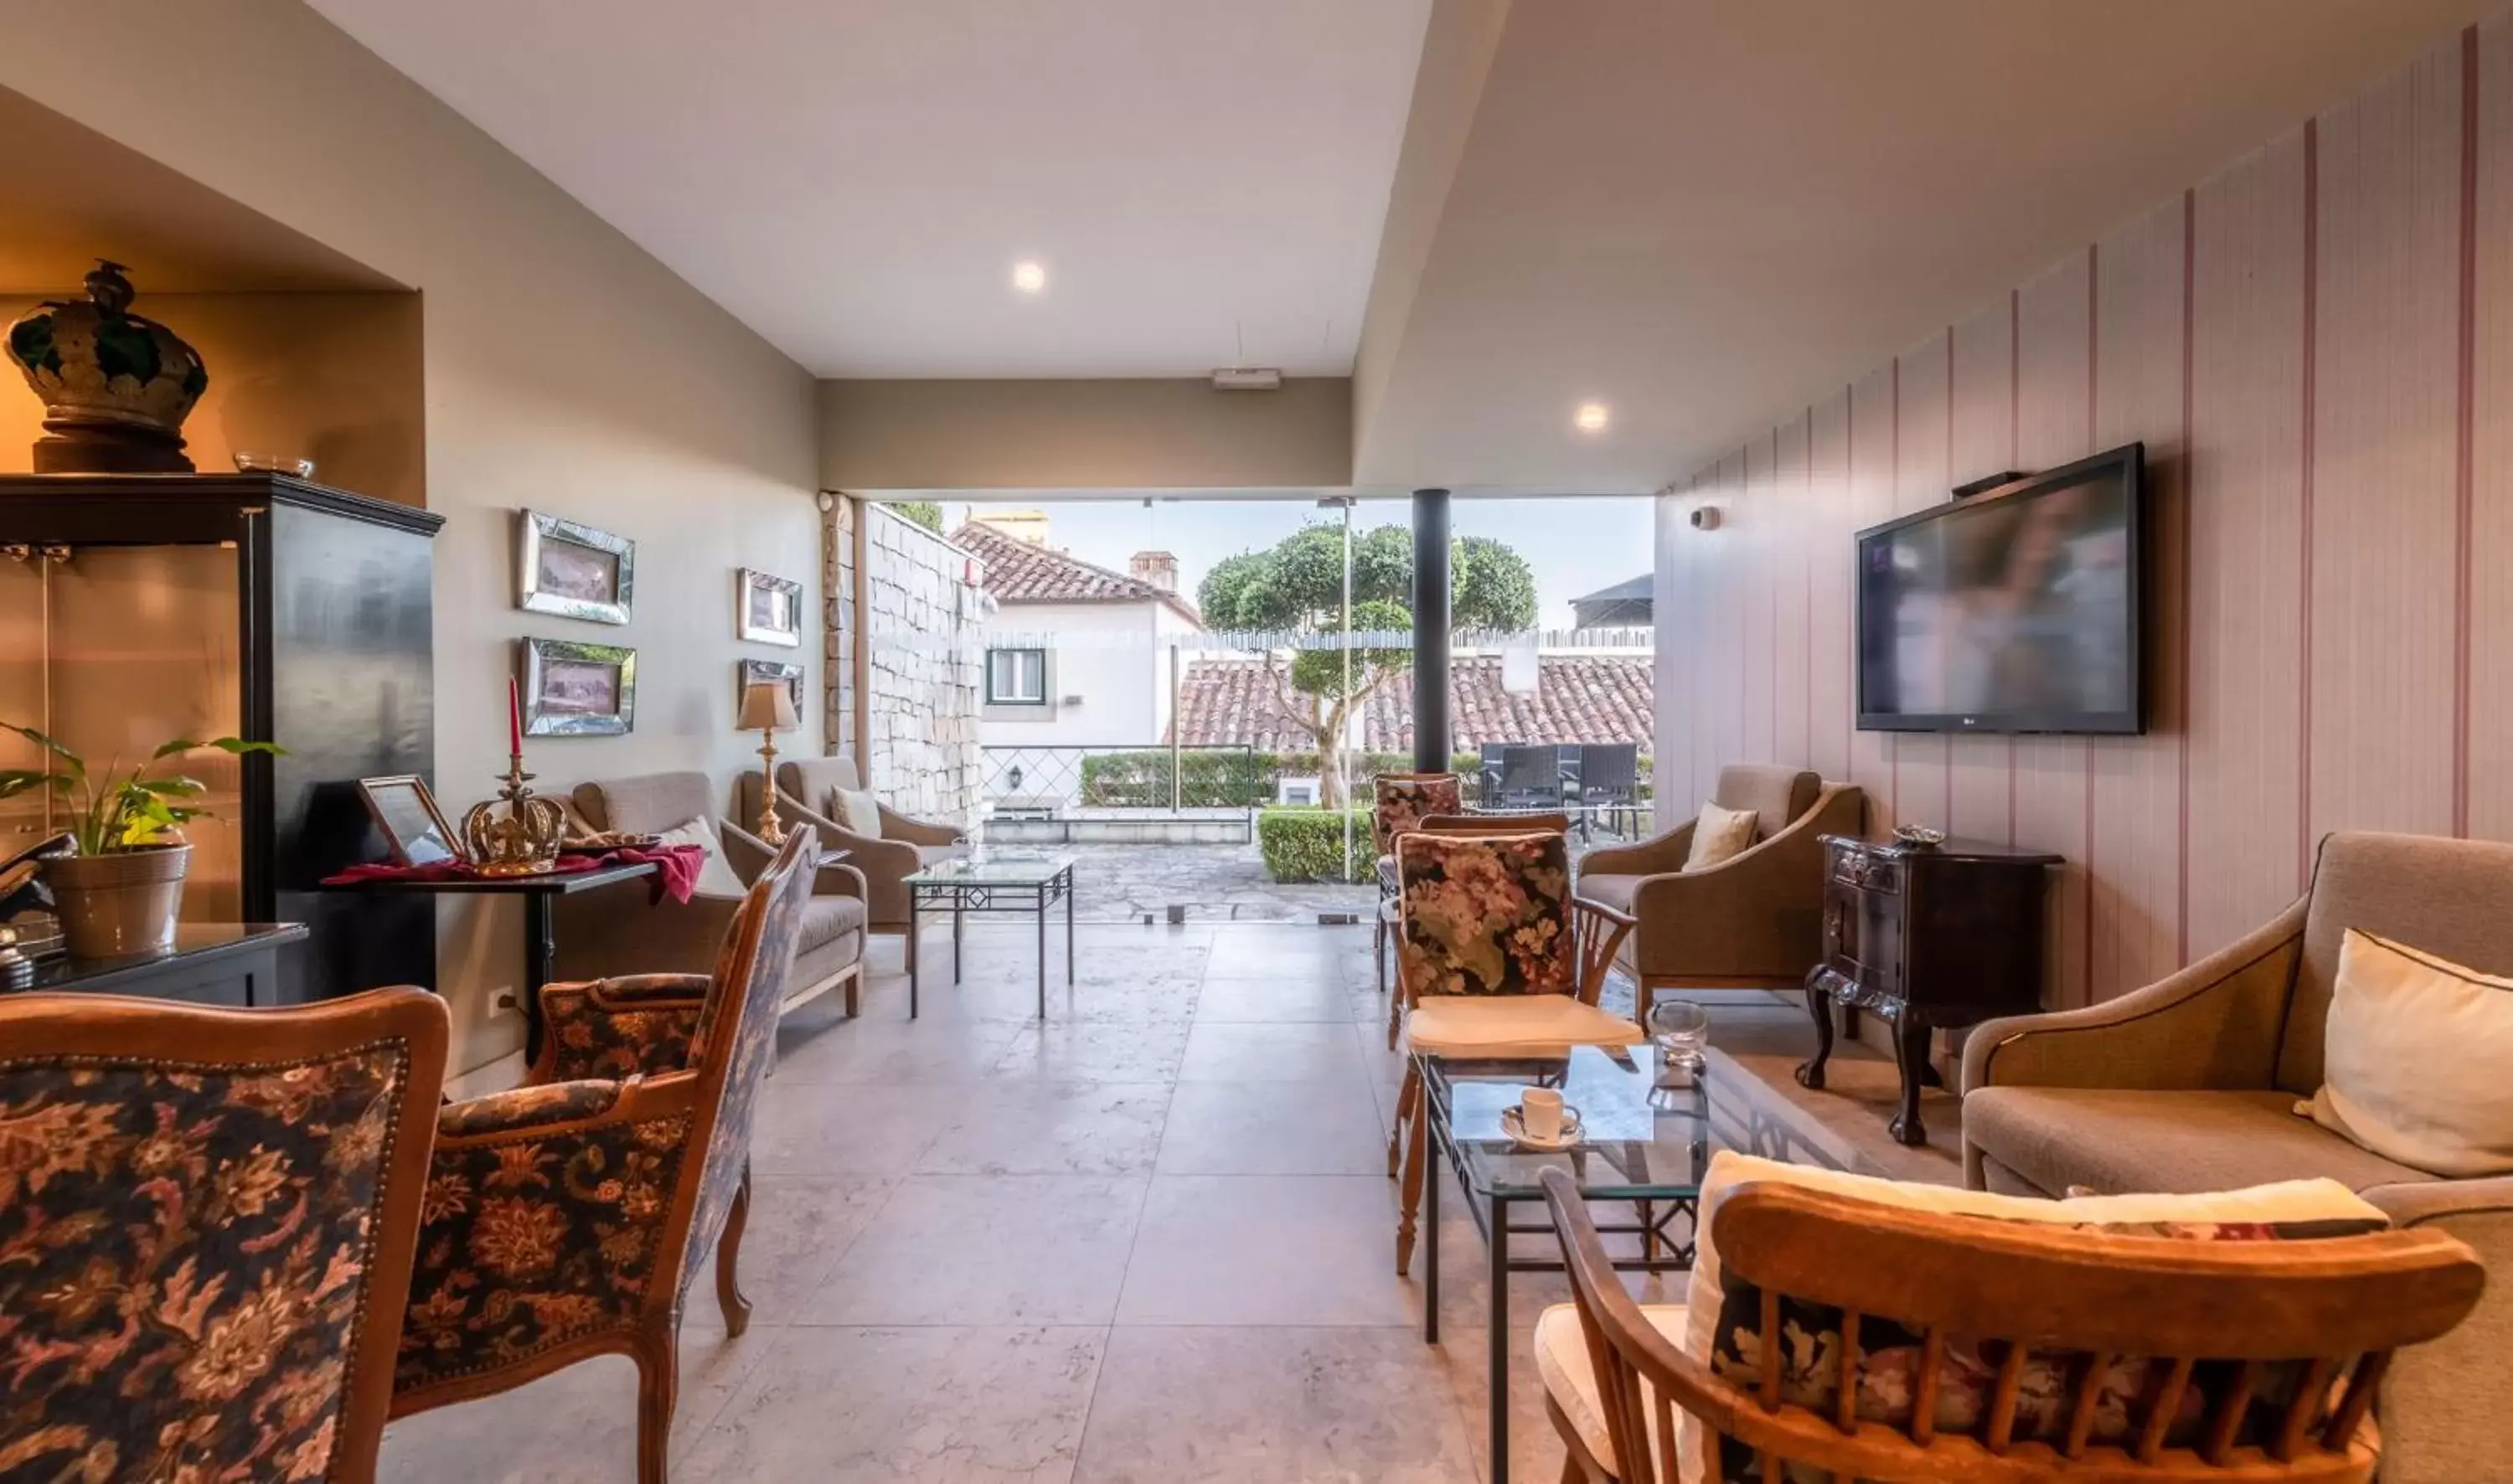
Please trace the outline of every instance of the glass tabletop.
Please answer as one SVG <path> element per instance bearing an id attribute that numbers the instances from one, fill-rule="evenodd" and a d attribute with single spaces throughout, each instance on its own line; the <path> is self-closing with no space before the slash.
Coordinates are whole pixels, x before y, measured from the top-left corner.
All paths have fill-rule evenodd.
<path id="1" fill-rule="evenodd" d="M 1027 886 L 1044 885 L 1071 867 L 1073 860 L 1068 856 L 1009 854 L 991 852 L 983 861 L 964 857 L 939 861 L 902 879 L 905 883 L 913 885 L 940 885 L 959 884 Z"/>
<path id="2" fill-rule="evenodd" d="M 1665 1200 L 1695 1195 L 1717 1142 L 1711 1131 L 1712 1074 L 1694 1073 L 1686 1085 L 1656 1089 L 1657 1060 L 1654 1049 L 1642 1045 L 1616 1054 L 1590 1047 L 1575 1048 L 1567 1059 L 1512 1060 L 1423 1058 L 1427 1085 L 1447 1138 L 1456 1151 L 1463 1172 L 1478 1195 L 1517 1199 L 1540 1198 L 1540 1172 L 1553 1167 L 1568 1170 L 1590 1200 Z M 1523 1149 L 1501 1133 L 1501 1115 L 1528 1086 L 1557 1087 L 1581 1118 L 1582 1141 L 1566 1152 L 1543 1152 Z"/>

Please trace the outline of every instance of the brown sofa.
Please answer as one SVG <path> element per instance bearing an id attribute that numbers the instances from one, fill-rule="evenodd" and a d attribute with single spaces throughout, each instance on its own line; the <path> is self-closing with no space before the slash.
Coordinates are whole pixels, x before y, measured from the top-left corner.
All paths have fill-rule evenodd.
<path id="1" fill-rule="evenodd" d="M 850 851 L 849 861 L 866 878 L 870 931 L 905 932 L 909 918 L 908 892 L 902 879 L 924 866 L 967 854 L 964 833 L 954 826 L 914 818 L 882 804 L 880 838 L 854 833 L 835 821 L 839 813 L 832 796 L 835 789 L 859 790 L 858 775 L 851 757 L 834 756 L 779 762 L 777 769 L 778 817 L 786 827 L 811 827 L 819 833 L 823 849 Z M 759 812 L 760 774 L 753 769 L 740 779 L 741 818 L 755 822 Z"/>
<path id="2" fill-rule="evenodd" d="M 1638 985 L 1636 1014 L 1646 1017 L 1654 991 L 1661 987 L 1799 989 L 1818 957 L 1823 834 L 1858 835 L 1863 829 L 1863 795 L 1855 785 L 1827 782 L 1812 771 L 1771 764 L 1733 764 L 1722 769 L 1713 798 L 1722 807 L 1758 813 L 1756 840 L 1748 849 L 1719 866 L 1684 873 L 1695 827 L 1695 819 L 1635 845 L 1592 850 L 1580 862 L 1577 893 L 1632 916 L 1639 925 L 1624 942 L 1617 963 Z"/>
<path id="3" fill-rule="evenodd" d="M 553 909 L 556 981 L 578 981 L 649 973 L 710 973 L 741 896 L 698 893 L 687 903 L 650 903 L 649 882 L 634 880 L 556 898 Z M 698 818 L 713 822 L 728 863 L 745 884 L 754 880 L 776 853 L 753 835 L 716 817 L 715 788 L 702 773 L 688 770 L 579 784 L 573 793 L 574 807 L 591 829 L 658 834 Z M 785 1005 L 790 1006 L 843 986 L 848 1014 L 858 1014 L 866 922 L 865 879 L 851 862 L 821 864 L 806 913 Z"/>
<path id="4" fill-rule="evenodd" d="M 2496 1280 L 2467 1323 L 2444 1340 L 2398 1355 L 2388 1373 L 2381 1400 L 2385 1484 L 2438 1484 L 2502 1477 L 2513 1455 L 2513 1375 L 2500 1361 L 2513 1337 L 2513 1176 L 2452 1180 L 2398 1164 L 2326 1131 L 2293 1110 L 2322 1082 L 2324 1029 L 2342 934 L 2349 926 L 2393 938 L 2490 973 L 2513 973 L 2513 845 L 2397 835 L 2338 833 L 2324 840 L 2307 895 L 2259 930 L 2160 983 L 2089 1008 L 1989 1022 L 1972 1032 L 1964 1055 L 1966 1176 L 1974 1188 L 2056 1195 L 2081 1185 L 2101 1191 L 2198 1191 L 2322 1175 L 2344 1182 L 2404 1226 L 2436 1225 L 2479 1251 Z"/>

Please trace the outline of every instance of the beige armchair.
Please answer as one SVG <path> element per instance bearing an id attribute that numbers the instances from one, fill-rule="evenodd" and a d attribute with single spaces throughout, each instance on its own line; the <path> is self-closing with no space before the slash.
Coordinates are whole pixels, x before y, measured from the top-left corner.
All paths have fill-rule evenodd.
<path id="1" fill-rule="evenodd" d="M 743 897 L 698 890 L 688 903 L 650 902 L 649 882 L 636 880 L 558 897 L 552 906 L 556 949 L 551 980 L 571 982 L 658 974 L 709 973 Z M 698 818 L 713 824 L 727 862 L 744 885 L 755 881 L 776 853 L 753 835 L 716 815 L 716 789 L 702 772 L 684 771 L 582 783 L 573 791 L 574 807 L 591 829 L 658 834 Z M 849 860 L 819 864 L 802 926 L 786 1008 L 843 987 L 848 1014 L 858 1014 L 867 915 L 865 877 Z"/>
<path id="2" fill-rule="evenodd" d="M 2322 1083 L 2326 1018 L 2342 936 L 2351 927 L 2393 938 L 2491 973 L 2513 973 L 2513 844 L 2343 832 L 2325 839 L 2306 896 L 2259 930 L 2159 983 L 2088 1008 L 1987 1022 L 1971 1033 L 1964 1055 L 1965 1174 L 1974 1187 L 2034 1195 L 2085 1186 L 2101 1192 L 2206 1191 L 2317 1176 L 2341 1180 L 2405 1227 L 2436 1227 L 2476 1248 L 2493 1279 L 2469 1322 L 2445 1339 L 2399 1353 L 2388 1370 L 2379 1405 L 2385 1484 L 2435 1484 L 2496 1477 L 2513 1454 L 2513 1373 L 2499 1363 L 2513 1333 L 2513 1176 L 2448 1180 L 2387 1159 L 2328 1132 L 2293 1111 Z"/>
<path id="3" fill-rule="evenodd" d="M 1822 834 L 1859 835 L 1864 829 L 1863 795 L 1855 785 L 1826 782 L 1814 772 L 1771 764 L 1733 764 L 1721 770 L 1713 801 L 1729 808 L 1757 813 L 1756 842 L 1722 865 L 1685 873 L 1695 829 L 1693 819 L 1634 846 L 1594 849 L 1580 863 L 1577 892 L 1631 916 L 1637 922 L 1616 962 L 1636 983 L 1636 1015 L 1645 1019 L 1657 987 L 1799 989 L 1820 955 Z"/>
<path id="4" fill-rule="evenodd" d="M 868 930 L 904 933 L 909 923 L 909 900 L 903 878 L 932 863 L 966 855 L 965 834 L 955 826 L 919 819 L 881 805 L 881 834 L 877 837 L 856 833 L 839 824 L 834 790 L 861 788 L 853 759 L 841 755 L 779 762 L 777 772 L 779 820 L 788 828 L 810 827 L 818 833 L 824 849 L 850 851 L 849 863 L 860 871 L 867 884 Z M 740 779 L 741 819 L 754 821 L 758 818 L 761 775 L 754 769 Z"/>

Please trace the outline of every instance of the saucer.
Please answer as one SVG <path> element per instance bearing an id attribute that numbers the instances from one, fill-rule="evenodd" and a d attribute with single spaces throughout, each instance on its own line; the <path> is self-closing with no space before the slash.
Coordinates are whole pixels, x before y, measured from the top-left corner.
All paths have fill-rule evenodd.
<path id="1" fill-rule="evenodd" d="M 1505 1109 L 1498 1117 L 1502 1134 L 1518 1147 L 1535 1152 L 1555 1152 L 1571 1150 L 1579 1144 L 1583 1135 L 1579 1114 L 1576 1107 L 1566 1105 L 1563 1111 L 1563 1126 L 1557 1140 L 1547 1141 L 1536 1139 L 1526 1132 L 1523 1125 L 1521 1110 L 1515 1106 Z"/>

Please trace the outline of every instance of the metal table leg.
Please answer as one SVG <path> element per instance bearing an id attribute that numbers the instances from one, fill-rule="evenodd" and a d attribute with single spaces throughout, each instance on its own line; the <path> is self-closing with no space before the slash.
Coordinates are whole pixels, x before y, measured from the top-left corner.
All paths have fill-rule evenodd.
<path id="1" fill-rule="evenodd" d="M 1436 1345 L 1439 1341 L 1439 1292 L 1440 1286 L 1439 1191 L 1448 1172 L 1446 1147 L 1435 1127 L 1426 1146 L 1426 1173 L 1422 1198 L 1422 1243 L 1424 1254 L 1424 1343 Z M 1431 1110 L 1427 1087 L 1414 1110 L 1416 1117 L 1429 1117 Z"/>
<path id="2" fill-rule="evenodd" d="M 1043 1021 L 1046 1015 L 1047 913 L 1049 903 L 1042 887 L 1037 904 L 1037 1017 Z"/>
<path id="3" fill-rule="evenodd" d="M 524 900 L 525 965 L 522 1003 L 527 1024 L 526 1051 L 528 1067 L 538 1065 L 543 1034 L 540 993 L 554 971 L 554 942 L 549 892 L 529 889 L 521 893 Z"/>
<path id="4" fill-rule="evenodd" d="M 1509 1328 L 1507 1299 L 1508 1250 L 1505 1204 L 1496 1196 L 1490 1200 L 1491 1223 L 1488 1340 L 1489 1442 L 1492 1484 L 1507 1484 L 1509 1465 L 1508 1435 L 1507 1359 Z"/>
<path id="5" fill-rule="evenodd" d="M 911 886 L 910 914 L 906 942 L 907 966 L 910 982 L 910 1020 L 917 1019 L 920 984 L 918 940 L 920 923 L 918 909 L 921 904 L 920 894 Z"/>
<path id="6" fill-rule="evenodd" d="M 966 905 L 965 899 L 955 893 L 953 904 L 952 925 L 953 984 L 957 987 L 962 981 L 962 951 Z"/>
<path id="7" fill-rule="evenodd" d="M 1069 989 L 1074 983 L 1075 975 L 1074 926 L 1075 922 L 1074 886 L 1069 866 L 1062 874 L 1062 882 L 1065 899 L 1067 938 L 1067 975 Z"/>

